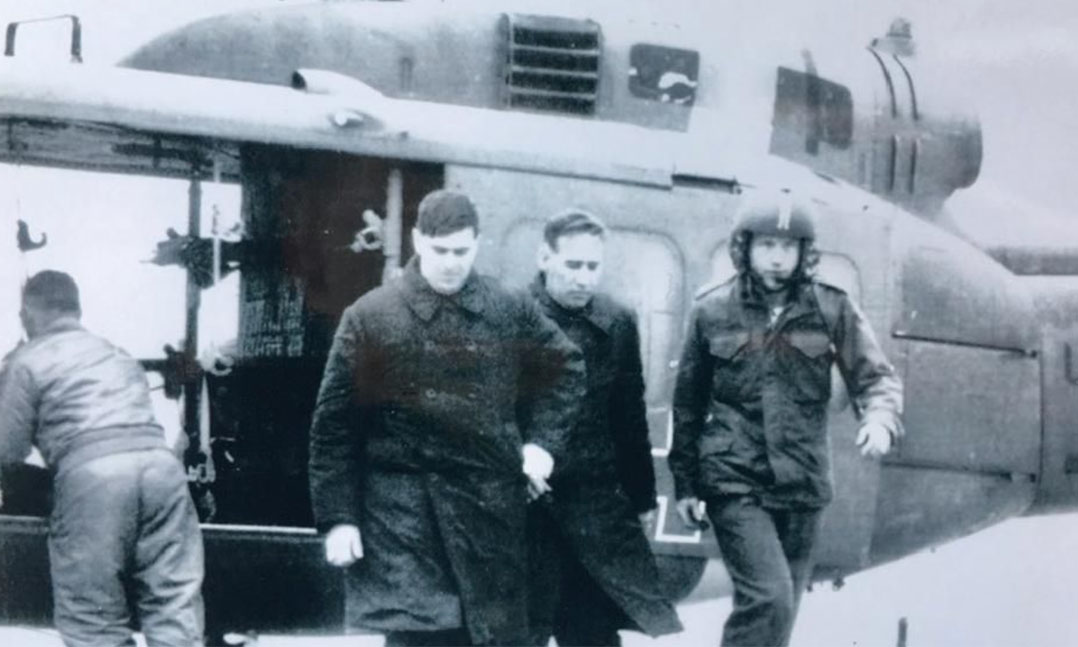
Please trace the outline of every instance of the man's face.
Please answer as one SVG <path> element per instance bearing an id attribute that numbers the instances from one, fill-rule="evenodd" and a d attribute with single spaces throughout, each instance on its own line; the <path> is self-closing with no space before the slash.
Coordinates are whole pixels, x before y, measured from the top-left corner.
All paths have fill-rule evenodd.
<path id="1" fill-rule="evenodd" d="M 595 292 L 602 277 L 605 242 L 601 236 L 589 233 L 580 233 L 563 236 L 557 239 L 557 249 L 552 249 L 544 243 L 540 251 L 539 267 L 545 274 L 545 288 L 549 295 L 563 307 L 573 309 L 585 307 Z"/>
<path id="2" fill-rule="evenodd" d="M 453 295 L 461 289 L 469 276 L 478 250 L 478 239 L 476 231 L 469 227 L 443 236 L 426 236 L 417 229 L 413 229 L 413 243 L 420 260 L 420 273 L 435 292 L 445 295 Z"/>
<path id="3" fill-rule="evenodd" d="M 760 277 L 765 287 L 769 290 L 777 290 L 784 287 L 798 265 L 800 249 L 799 239 L 784 236 L 762 235 L 753 235 L 749 251 L 749 256 L 751 269 Z"/>

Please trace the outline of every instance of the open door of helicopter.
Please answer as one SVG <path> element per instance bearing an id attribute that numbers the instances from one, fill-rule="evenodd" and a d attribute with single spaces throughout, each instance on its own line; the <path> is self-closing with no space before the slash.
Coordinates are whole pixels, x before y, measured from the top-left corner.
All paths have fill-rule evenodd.
<path id="1" fill-rule="evenodd" d="M 441 165 L 247 142 L 172 137 L 91 123 L 6 119 L 7 137 L 1 168 L 21 193 L 4 220 L 25 220 L 29 232 L 47 232 L 47 245 L 6 255 L 24 266 L 13 277 L 53 266 L 73 272 L 83 287 L 87 324 L 142 359 L 157 398 L 158 416 L 184 456 L 203 526 L 207 560 L 204 590 L 210 634 L 256 626 L 262 631 L 340 632 L 344 599 L 338 571 L 325 565 L 311 518 L 306 475 L 308 427 L 325 357 L 339 316 L 347 305 L 394 273 L 411 253 L 408 233 L 418 199 L 444 183 Z M 0 618 L 9 623 L 48 624 L 51 612 L 45 542 L 49 476 L 42 467 L 6 466 L 0 515 Z M 17 283 L 3 295 L 18 302 Z"/>
<path id="2" fill-rule="evenodd" d="M 306 467 L 309 423 L 329 344 L 342 310 L 359 296 L 392 275 L 411 252 L 407 240 L 418 200 L 443 182 L 441 166 L 274 147 L 246 146 L 240 152 L 246 250 L 237 249 L 240 260 L 239 316 L 234 358 L 219 356 L 223 369 L 206 377 L 212 443 L 210 456 L 216 478 L 205 520 L 228 527 L 205 526 L 208 548 L 206 595 L 210 621 L 219 612 L 218 626 L 330 630 L 340 627 L 341 600 L 337 572 L 323 564 L 320 545 L 312 530 Z M 257 582 L 264 590 L 253 596 L 245 589 L 240 609 L 229 590 L 239 582 L 246 588 Z M 296 529 L 294 545 L 284 539 L 291 528 Z M 272 572 L 284 575 L 274 582 Z M 274 556 L 274 544 L 283 553 Z M 189 438 L 198 430 L 187 428 Z"/>

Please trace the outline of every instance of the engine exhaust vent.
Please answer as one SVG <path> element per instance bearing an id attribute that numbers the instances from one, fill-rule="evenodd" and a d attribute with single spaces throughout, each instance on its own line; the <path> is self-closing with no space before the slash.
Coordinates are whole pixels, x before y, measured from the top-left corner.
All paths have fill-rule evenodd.
<path id="1" fill-rule="evenodd" d="M 598 92 L 601 48 L 601 32 L 598 24 L 593 21 L 555 17 L 513 14 L 508 14 L 502 19 L 507 41 L 505 105 L 510 108 L 539 110 L 582 115 L 594 115 Z"/>

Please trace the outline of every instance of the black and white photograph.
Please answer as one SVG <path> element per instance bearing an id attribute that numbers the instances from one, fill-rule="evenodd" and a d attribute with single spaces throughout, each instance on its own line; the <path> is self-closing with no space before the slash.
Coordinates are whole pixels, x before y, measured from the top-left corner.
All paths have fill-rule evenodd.
<path id="1" fill-rule="evenodd" d="M 1078 7 L 1063 0 L 762 0 L 753 3 L 722 0 L 0 0 L 5 52 L 0 59 L 0 644 L 34 647 L 315 646 L 993 647 L 1077 645 L 1078 519 L 1078 223 L 1071 172 L 1078 167 Z"/>

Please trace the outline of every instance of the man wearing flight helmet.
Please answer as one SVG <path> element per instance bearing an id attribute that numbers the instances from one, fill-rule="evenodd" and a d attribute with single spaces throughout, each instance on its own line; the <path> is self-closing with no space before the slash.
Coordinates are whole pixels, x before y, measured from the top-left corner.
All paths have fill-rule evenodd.
<path id="1" fill-rule="evenodd" d="M 863 314 L 843 291 L 813 279 L 818 254 L 814 248 L 815 230 L 810 204 L 782 193 L 744 201 L 729 246 L 737 276 L 700 294 L 691 316 L 674 395 L 674 437 L 669 462 L 675 481 L 678 513 L 687 525 L 702 524 L 704 511 L 710 517 L 723 558 L 735 586 L 733 610 L 724 627 L 722 645 L 787 645 L 800 599 L 813 569 L 812 555 L 822 511 L 832 497 L 827 417 L 832 362 L 838 364 L 861 424 L 856 441 L 865 457 L 878 457 L 888 452 L 901 431 L 902 387 Z"/>

